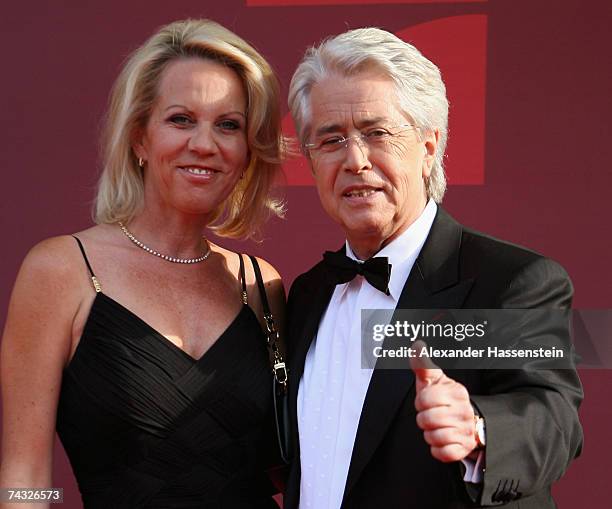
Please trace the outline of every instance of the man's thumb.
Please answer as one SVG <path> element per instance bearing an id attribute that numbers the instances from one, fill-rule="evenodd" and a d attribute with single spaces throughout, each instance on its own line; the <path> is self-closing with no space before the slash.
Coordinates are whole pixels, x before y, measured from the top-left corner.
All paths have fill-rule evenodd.
<path id="1" fill-rule="evenodd" d="M 423 341 L 419 340 L 413 344 L 413 349 L 416 353 L 415 357 L 410 357 L 410 366 L 415 375 L 417 386 L 417 391 L 419 391 L 426 386 L 434 384 L 441 380 L 445 376 L 443 371 L 431 360 L 427 354 L 426 345 Z M 423 352 L 422 357 L 420 354 Z"/>

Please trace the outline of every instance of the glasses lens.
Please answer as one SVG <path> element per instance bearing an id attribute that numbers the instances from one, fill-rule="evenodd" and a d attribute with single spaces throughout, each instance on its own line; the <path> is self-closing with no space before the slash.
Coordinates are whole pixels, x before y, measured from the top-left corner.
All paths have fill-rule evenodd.
<path id="1" fill-rule="evenodd" d="M 399 140 L 404 137 L 407 131 L 414 127 L 409 124 L 393 127 L 372 129 L 368 131 L 348 137 L 340 136 L 334 136 L 325 138 L 318 140 L 308 146 L 310 157 L 321 157 L 328 154 L 342 153 L 342 149 L 347 148 L 350 142 L 361 144 L 362 147 L 367 146 L 369 150 L 388 151 L 393 139 Z"/>
<path id="2" fill-rule="evenodd" d="M 337 151 L 342 148 L 346 145 L 346 139 L 343 137 L 334 137 L 327 139 L 321 140 L 318 144 L 319 150 L 324 153 L 332 153 Z"/>

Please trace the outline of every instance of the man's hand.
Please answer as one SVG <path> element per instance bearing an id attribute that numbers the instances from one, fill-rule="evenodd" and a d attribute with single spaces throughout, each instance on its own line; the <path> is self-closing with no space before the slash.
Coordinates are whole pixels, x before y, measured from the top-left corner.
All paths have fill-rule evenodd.
<path id="1" fill-rule="evenodd" d="M 470 401 L 467 389 L 461 384 L 446 376 L 443 371 L 428 358 L 415 357 L 410 359 L 410 364 L 416 379 L 416 392 L 415 405 L 417 412 L 417 424 L 424 432 L 424 439 L 429 444 L 433 457 L 443 462 L 452 462 L 459 461 L 467 457 L 477 446 L 474 434 L 474 411 Z M 426 346 L 424 342 L 416 341 L 413 347 L 418 353 Z"/>

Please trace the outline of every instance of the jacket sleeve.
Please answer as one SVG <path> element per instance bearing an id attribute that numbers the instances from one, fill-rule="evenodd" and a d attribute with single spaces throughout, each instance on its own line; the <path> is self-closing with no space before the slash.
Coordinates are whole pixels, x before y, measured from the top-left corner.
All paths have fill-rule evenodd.
<path id="1" fill-rule="evenodd" d="M 562 476 L 572 459 L 579 455 L 582 444 L 582 430 L 578 416 L 578 408 L 583 398 L 582 388 L 576 369 L 502 370 L 483 371 L 485 394 L 471 396 L 472 401 L 485 420 L 487 437 L 486 464 L 480 499 L 481 505 L 497 505 L 531 495 L 545 489 Z M 557 263 L 545 258 L 537 258 L 520 269 L 512 279 L 499 303 L 499 307 L 509 309 L 554 308 L 566 309 L 570 307 L 573 293 L 572 285 L 565 271 Z M 562 341 L 569 341 L 569 331 L 549 330 L 550 325 L 544 322 L 533 326 L 529 333 L 534 335 L 555 334 L 563 336 Z"/>

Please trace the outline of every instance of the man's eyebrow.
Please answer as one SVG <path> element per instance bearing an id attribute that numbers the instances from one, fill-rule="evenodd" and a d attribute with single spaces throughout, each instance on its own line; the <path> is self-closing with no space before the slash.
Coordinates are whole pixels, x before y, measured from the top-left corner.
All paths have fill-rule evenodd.
<path id="1" fill-rule="evenodd" d="M 366 118 L 361 119 L 356 122 L 356 126 L 359 128 L 369 127 L 373 125 L 380 124 L 387 124 L 389 121 L 387 117 L 383 116 L 374 117 Z"/>
<path id="2" fill-rule="evenodd" d="M 346 129 L 345 125 L 338 123 L 332 123 L 328 124 L 324 124 L 318 127 L 315 132 L 315 137 L 336 132 L 340 132 Z M 360 129 L 374 125 L 388 122 L 387 117 L 383 116 L 376 117 L 364 118 L 357 121 L 355 125 L 359 129 Z"/>
<path id="3" fill-rule="evenodd" d="M 335 132 L 342 131 L 344 127 L 344 126 L 338 123 L 334 123 L 332 124 L 324 124 L 316 129 L 315 134 L 316 137 L 327 134 Z"/>

